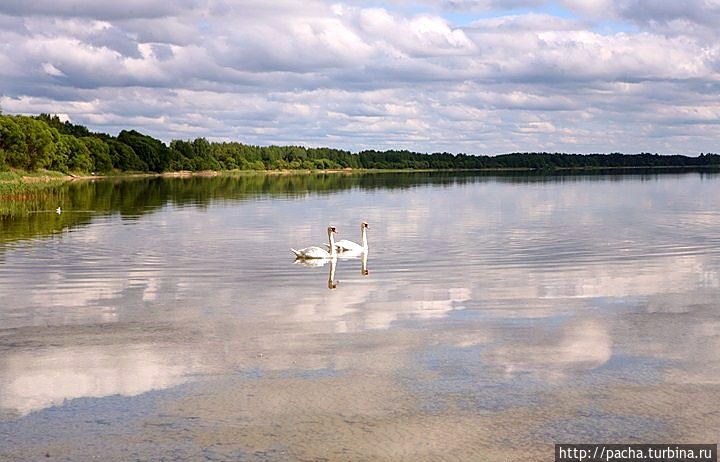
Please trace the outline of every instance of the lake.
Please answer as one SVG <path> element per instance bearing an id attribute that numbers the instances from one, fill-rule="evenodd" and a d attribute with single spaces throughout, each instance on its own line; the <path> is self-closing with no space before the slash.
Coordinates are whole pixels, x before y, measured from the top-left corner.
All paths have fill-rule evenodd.
<path id="1" fill-rule="evenodd" d="M 551 460 L 554 442 L 718 443 L 720 412 L 720 175 L 713 173 L 639 173 L 604 175 L 491 175 L 438 173 L 150 178 L 70 183 L 38 200 L 0 205 L 0 460 L 233 460 L 256 461 L 319 460 L 386 461 L 493 460 Z M 327 225 L 337 226 L 337 238 L 359 241 L 361 220 L 368 221 L 369 255 L 314 267 L 295 263 L 290 249 L 327 243 Z"/>

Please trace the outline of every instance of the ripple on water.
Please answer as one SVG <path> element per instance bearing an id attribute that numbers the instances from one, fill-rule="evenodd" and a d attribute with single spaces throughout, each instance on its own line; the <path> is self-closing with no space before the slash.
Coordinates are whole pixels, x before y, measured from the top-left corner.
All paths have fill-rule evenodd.
<path id="1" fill-rule="evenodd" d="M 718 398 L 717 302 L 720 286 L 720 219 L 717 177 L 677 176 L 595 178 L 591 181 L 474 179 L 434 181 L 324 178 L 322 193 L 303 183 L 276 192 L 266 180 L 251 188 L 248 179 L 138 182 L 78 200 L 89 213 L 44 217 L 16 218 L 0 231 L 0 429 L 5 441 L 0 458 L 36 460 L 48 453 L 56 460 L 131 459 L 356 460 L 541 460 L 550 456 L 555 439 L 596 441 L 626 435 L 648 441 L 716 438 Z M 328 223 L 336 224 L 343 238 L 355 239 L 359 219 L 370 221 L 370 254 L 364 268 L 360 260 L 339 260 L 335 266 L 295 266 L 289 247 L 323 244 Z"/>

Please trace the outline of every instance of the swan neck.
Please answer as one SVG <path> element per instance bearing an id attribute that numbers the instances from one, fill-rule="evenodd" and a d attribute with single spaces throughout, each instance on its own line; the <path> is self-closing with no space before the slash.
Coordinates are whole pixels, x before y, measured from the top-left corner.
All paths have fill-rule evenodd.
<path id="1" fill-rule="evenodd" d="M 366 228 L 364 227 L 362 227 L 361 232 L 361 244 L 364 249 L 368 249 L 368 245 L 366 233 Z"/>

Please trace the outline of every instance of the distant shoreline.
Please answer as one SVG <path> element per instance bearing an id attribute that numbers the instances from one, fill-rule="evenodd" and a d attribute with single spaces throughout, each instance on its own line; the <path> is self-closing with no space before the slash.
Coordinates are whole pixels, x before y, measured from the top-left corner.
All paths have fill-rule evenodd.
<path id="1" fill-rule="evenodd" d="M 665 170 L 675 172 L 688 171 L 720 171 L 720 166 L 654 166 L 570 167 L 558 167 L 545 169 L 528 167 L 516 168 L 449 169 L 311 169 L 289 170 L 227 170 L 181 171 L 156 173 L 140 172 L 116 172 L 108 174 L 89 175 L 85 174 L 67 174 L 60 172 L 43 170 L 35 172 L 29 172 L 15 169 L 8 172 L 0 172 L 0 200 L 25 200 L 30 199 L 50 189 L 69 182 L 120 179 L 217 177 L 221 176 L 232 177 L 261 176 L 259 175 L 272 176 L 342 174 L 350 175 L 396 173 L 489 173 L 530 173 L 563 174 L 601 172 L 612 174 L 634 171 L 654 171 L 661 172 Z"/>
<path id="2" fill-rule="evenodd" d="M 0 184 L 19 180 L 28 183 L 63 181 L 91 180 L 96 179 L 159 177 L 170 178 L 201 177 L 230 176 L 275 175 L 341 174 L 368 174 L 391 173 L 478 172 L 484 173 L 503 172 L 546 172 L 550 174 L 557 172 L 611 171 L 616 170 L 720 170 L 720 166 L 711 165 L 707 166 L 688 165 L 684 166 L 670 165 L 657 165 L 653 166 L 595 166 L 542 168 L 530 167 L 498 168 L 446 169 L 370 169 L 354 168 L 334 169 L 313 169 L 251 170 L 214 170 L 192 171 L 187 170 L 167 172 L 118 172 L 98 174 L 75 174 L 43 170 L 36 172 L 30 172 L 19 170 L 12 170 L 8 172 L 0 172 Z M 11 178 L 3 178 L 1 173 L 10 173 Z"/>
<path id="3" fill-rule="evenodd" d="M 338 174 L 368 174 L 391 173 L 478 172 L 545 172 L 549 174 L 556 172 L 572 172 L 633 170 L 716 170 L 720 171 L 720 165 L 716 166 L 712 165 L 707 166 L 687 165 L 683 166 L 671 165 L 657 165 L 653 166 L 595 166 L 538 168 L 532 167 L 498 168 L 448 169 L 359 169 L 346 168 L 342 169 L 248 170 L 219 170 L 156 172 L 119 172 L 107 174 L 67 174 L 60 172 L 47 171 L 47 175 L 42 175 L 43 172 L 32 172 L 16 171 L 20 180 L 28 182 L 37 182 L 61 180 L 69 181 L 98 179 L 158 177 L 171 178 L 202 177 L 229 176 L 278 175 Z M 4 180 L 0 177 L 0 183 L 14 180 Z"/>

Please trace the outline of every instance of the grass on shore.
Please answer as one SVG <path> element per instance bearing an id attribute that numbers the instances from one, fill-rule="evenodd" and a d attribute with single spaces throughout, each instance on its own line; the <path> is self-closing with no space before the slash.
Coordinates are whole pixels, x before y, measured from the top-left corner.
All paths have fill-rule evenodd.
<path id="1" fill-rule="evenodd" d="M 59 172 L 44 170 L 29 172 L 13 170 L 7 171 L 0 171 L 0 199 L 25 199 L 42 194 L 43 192 L 58 186 L 67 180 L 68 176 Z"/>
<path id="2" fill-rule="evenodd" d="M 25 171 L 12 169 L 7 171 L 0 171 L 0 182 L 16 181 L 20 180 L 31 181 L 42 181 L 49 179 L 65 178 L 68 176 L 60 172 L 42 169 L 42 170 L 27 172 L 29 171 Z"/>

